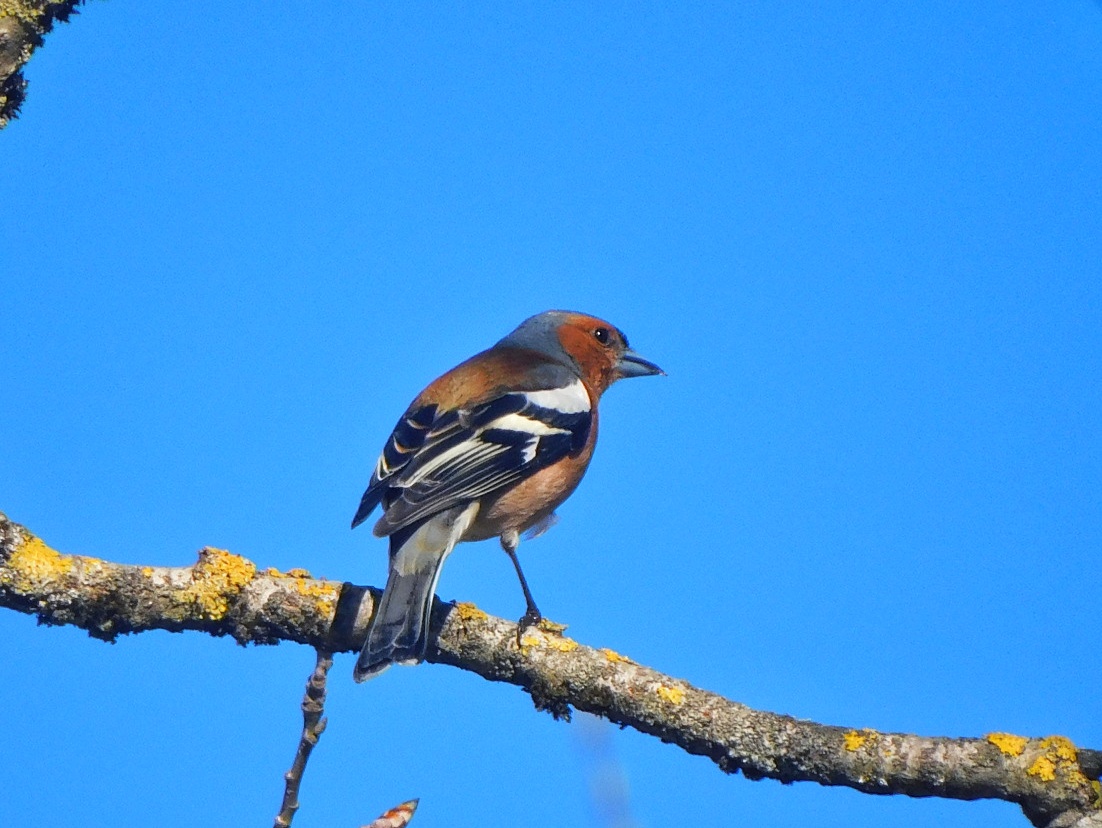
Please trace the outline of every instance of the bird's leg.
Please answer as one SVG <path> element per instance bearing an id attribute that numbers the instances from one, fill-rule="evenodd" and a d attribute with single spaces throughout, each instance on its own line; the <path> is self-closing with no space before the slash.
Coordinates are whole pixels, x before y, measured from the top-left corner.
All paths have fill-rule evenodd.
<path id="1" fill-rule="evenodd" d="M 542 616 L 536 604 L 528 586 L 516 553 L 519 542 L 519 537 L 517 531 L 510 531 L 502 534 L 501 539 L 502 547 L 513 563 L 524 594 L 527 606 L 525 613 L 518 622 L 517 635 L 517 641 L 519 647 L 522 633 L 527 627 L 539 624 L 542 620 Z"/>

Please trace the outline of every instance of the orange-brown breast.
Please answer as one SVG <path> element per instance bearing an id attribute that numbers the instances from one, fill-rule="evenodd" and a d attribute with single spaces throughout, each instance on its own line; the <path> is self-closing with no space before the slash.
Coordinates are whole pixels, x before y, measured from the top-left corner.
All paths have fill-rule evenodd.
<path id="1" fill-rule="evenodd" d="M 475 521 L 463 537 L 463 541 L 476 541 L 498 536 L 507 531 L 523 532 L 553 512 L 575 490 L 585 473 L 593 453 L 597 436 L 598 422 L 595 400 L 590 431 L 585 445 L 577 454 L 571 455 L 541 470 L 500 494 L 484 497 Z"/>

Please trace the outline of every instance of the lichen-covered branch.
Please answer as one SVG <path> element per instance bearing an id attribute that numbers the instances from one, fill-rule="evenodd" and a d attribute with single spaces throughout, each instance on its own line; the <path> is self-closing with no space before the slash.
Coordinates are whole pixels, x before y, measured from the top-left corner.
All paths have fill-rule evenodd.
<path id="1" fill-rule="evenodd" d="M 1078 748 L 1064 737 L 1029 738 L 999 732 L 976 738 L 923 737 L 825 725 L 755 710 L 639 664 L 610 650 L 585 647 L 549 628 L 529 628 L 518 645 L 514 623 L 490 616 L 468 604 L 435 603 L 432 624 L 436 636 L 427 658 L 525 688 L 539 707 L 566 718 L 572 707 L 602 716 L 713 760 L 724 771 L 749 777 L 845 786 L 868 793 L 963 799 L 995 798 L 1017 802 L 1034 825 L 1050 828 L 1102 828 L 1101 755 Z M 240 644 L 293 641 L 331 652 L 355 649 L 378 592 L 367 588 L 312 579 L 306 572 L 265 570 L 227 551 L 203 549 L 195 566 L 178 568 L 128 566 L 86 557 L 62 555 L 0 513 L 0 606 L 35 614 L 43 624 L 75 624 L 101 639 L 149 629 L 190 630 L 233 636 Z"/>
<path id="2" fill-rule="evenodd" d="M 66 21 L 83 0 L 66 0 L 62 2 L 49 2 L 45 0 L 0 0 L 0 130 L 16 116 L 25 96 L 26 82 L 21 71 L 35 49 L 42 45 L 44 37 L 57 21 Z"/>

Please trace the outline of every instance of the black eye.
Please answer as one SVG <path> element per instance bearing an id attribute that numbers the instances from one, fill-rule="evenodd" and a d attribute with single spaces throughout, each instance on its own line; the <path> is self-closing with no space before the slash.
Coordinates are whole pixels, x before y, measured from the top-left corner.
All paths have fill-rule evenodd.
<path id="1" fill-rule="evenodd" d="M 594 330 L 593 334 L 597 341 L 604 345 L 610 344 L 611 336 L 609 329 L 602 327 L 600 327 Z"/>

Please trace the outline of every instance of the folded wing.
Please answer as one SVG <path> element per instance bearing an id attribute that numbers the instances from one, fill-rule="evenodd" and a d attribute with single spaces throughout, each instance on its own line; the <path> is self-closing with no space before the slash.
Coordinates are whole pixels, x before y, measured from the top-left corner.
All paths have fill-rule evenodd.
<path id="1" fill-rule="evenodd" d="M 587 441 L 592 421 L 591 402 L 583 384 L 576 380 L 562 387 L 505 393 L 469 409 L 443 410 L 431 404 L 408 410 L 394 430 L 382 454 L 352 524 L 359 525 L 380 503 L 385 511 L 374 532 L 382 537 L 451 507 L 476 500 L 531 475 L 567 455 L 580 451 Z"/>

